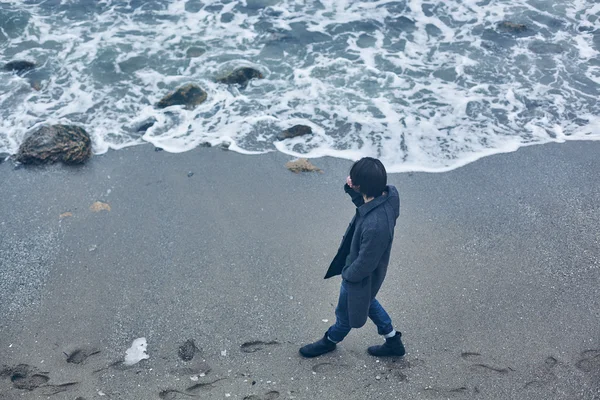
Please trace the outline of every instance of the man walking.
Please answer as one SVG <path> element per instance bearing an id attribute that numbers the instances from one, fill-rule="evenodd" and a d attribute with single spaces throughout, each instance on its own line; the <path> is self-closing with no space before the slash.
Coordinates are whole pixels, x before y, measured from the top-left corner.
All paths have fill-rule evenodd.
<path id="1" fill-rule="evenodd" d="M 374 322 L 380 335 L 384 336 L 385 341 L 383 345 L 368 347 L 369 354 L 379 357 L 392 356 L 403 356 L 405 351 L 401 338 L 401 333 L 394 330 L 390 316 L 375 298 L 385 278 L 389 261 L 396 221 L 399 215 L 399 196 L 395 187 L 387 184 L 387 174 L 384 166 L 379 160 L 368 157 L 356 162 L 352 167 L 344 189 L 351 197 L 356 207 L 356 213 L 343 239 L 340 247 L 326 274 L 325 279 L 341 274 L 342 280 L 338 304 L 336 308 L 336 322 L 319 341 L 300 348 L 300 354 L 305 357 L 315 357 L 335 350 L 336 344 L 342 341 L 353 328 L 361 328 L 369 317 Z"/>

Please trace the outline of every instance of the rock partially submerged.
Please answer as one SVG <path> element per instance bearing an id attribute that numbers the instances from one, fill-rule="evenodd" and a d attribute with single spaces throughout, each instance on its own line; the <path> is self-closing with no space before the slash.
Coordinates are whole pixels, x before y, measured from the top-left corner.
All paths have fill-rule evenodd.
<path id="1" fill-rule="evenodd" d="M 503 21 L 499 23 L 498 24 L 497 29 L 512 33 L 522 33 L 526 31 L 527 31 L 527 26 L 523 24 L 514 23 L 509 21 Z"/>
<path id="2" fill-rule="evenodd" d="M 199 47 L 189 47 L 186 52 L 186 56 L 189 58 L 196 58 L 201 56 L 207 51 L 203 48 Z"/>
<path id="3" fill-rule="evenodd" d="M 45 164 L 49 163 L 62 162 L 66 164 L 81 164 L 88 160 L 92 154 L 92 143 L 90 137 L 86 131 L 80 127 L 67 125 L 54 125 L 40 128 L 34 132 L 22 143 L 16 156 L 16 161 L 25 164 Z"/>
<path id="4" fill-rule="evenodd" d="M 277 137 L 278 140 L 283 140 L 297 137 L 312 134 L 312 128 L 308 126 L 304 125 L 296 125 L 287 129 L 280 133 Z"/>
<path id="5" fill-rule="evenodd" d="M 207 98 L 207 93 L 197 85 L 193 84 L 187 84 L 170 93 L 160 100 L 156 107 L 163 108 L 176 105 L 184 105 L 186 109 L 190 110 L 203 103 Z"/>
<path id="6" fill-rule="evenodd" d="M 142 123 L 142 124 L 137 127 L 136 132 L 143 133 L 144 133 L 156 123 L 156 120 L 152 119 Z"/>
<path id="7" fill-rule="evenodd" d="M 11 61 L 4 65 L 3 69 L 6 71 L 16 72 L 20 74 L 26 72 L 35 68 L 36 64 L 29 61 L 19 60 L 17 61 Z"/>
<path id="8" fill-rule="evenodd" d="M 234 70 L 234 71 L 224 77 L 217 79 L 217 82 L 227 84 L 237 84 L 243 87 L 247 86 L 248 82 L 253 79 L 263 79 L 264 75 L 259 71 L 253 68 L 247 67 L 243 67 Z"/>
<path id="9" fill-rule="evenodd" d="M 307 159 L 302 158 L 297 160 L 288 162 L 285 166 L 291 171 L 295 173 L 308 172 L 317 172 L 322 173 L 323 171 L 319 168 L 310 163 Z"/>

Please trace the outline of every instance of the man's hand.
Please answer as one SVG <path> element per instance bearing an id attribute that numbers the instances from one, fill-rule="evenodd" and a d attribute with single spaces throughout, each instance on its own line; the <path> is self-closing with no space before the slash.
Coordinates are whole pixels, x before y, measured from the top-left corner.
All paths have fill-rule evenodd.
<path id="1" fill-rule="evenodd" d="M 360 186 L 355 186 L 352 181 L 350 176 L 349 175 L 346 179 L 346 183 L 344 186 L 344 191 L 348 194 L 349 194 L 352 199 L 352 201 L 355 205 L 357 207 L 361 207 L 364 203 L 364 199 L 362 195 L 360 193 Z"/>
<path id="2" fill-rule="evenodd" d="M 348 176 L 346 180 L 346 182 L 350 188 L 351 188 L 356 191 L 358 191 L 358 187 L 355 187 L 353 184 L 350 176 Z"/>

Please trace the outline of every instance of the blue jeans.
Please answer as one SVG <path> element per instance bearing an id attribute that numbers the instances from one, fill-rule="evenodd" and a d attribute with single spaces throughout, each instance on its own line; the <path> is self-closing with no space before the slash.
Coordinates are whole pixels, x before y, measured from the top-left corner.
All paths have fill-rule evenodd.
<path id="1" fill-rule="evenodd" d="M 338 303 L 335 311 L 336 321 L 334 325 L 330 327 L 327 333 L 327 337 L 332 341 L 337 343 L 342 341 L 348 334 L 352 328 L 350 327 L 348 314 L 347 301 L 347 291 L 343 282 L 342 283 Z M 368 313 L 369 318 L 374 322 L 380 335 L 387 335 L 393 331 L 392 321 L 389 315 L 377 300 L 373 298 Z"/>

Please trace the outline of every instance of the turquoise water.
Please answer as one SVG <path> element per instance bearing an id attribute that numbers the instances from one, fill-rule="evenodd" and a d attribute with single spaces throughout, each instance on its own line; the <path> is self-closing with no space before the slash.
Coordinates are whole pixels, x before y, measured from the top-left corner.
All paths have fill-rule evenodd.
<path id="1" fill-rule="evenodd" d="M 82 126 L 92 135 L 96 153 L 148 142 L 172 152 L 184 152 L 206 142 L 216 145 L 227 141 L 231 149 L 252 154 L 276 150 L 297 156 L 331 156 L 355 159 L 367 154 L 382 158 L 391 171 L 417 170 L 440 171 L 455 168 L 489 154 L 513 150 L 528 144 L 600 138 L 600 4 L 592 1 L 346 1 L 249 0 L 245 1 L 121 0 L 32 0 L 0 2 L 0 64 L 13 60 L 34 60 L 39 68 L 22 76 L 0 71 L 0 152 L 14 153 L 25 135 L 37 126 L 49 123 L 74 123 Z M 208 91 L 208 101 L 190 112 L 177 106 L 160 111 L 153 106 L 169 91 L 191 81 Z M 262 71 L 266 77 L 242 88 L 216 84 L 215 79 L 239 66 L 251 66 Z M 312 126 L 313 136 L 277 142 L 274 137 L 282 130 L 299 123 Z M 497 28 L 498 23 L 506 20 L 527 25 L 527 31 L 513 34 Z M 197 57 L 189 58 L 187 52 L 191 47 L 205 50 Z M 150 121 L 156 121 L 146 132 L 137 131 Z"/>

